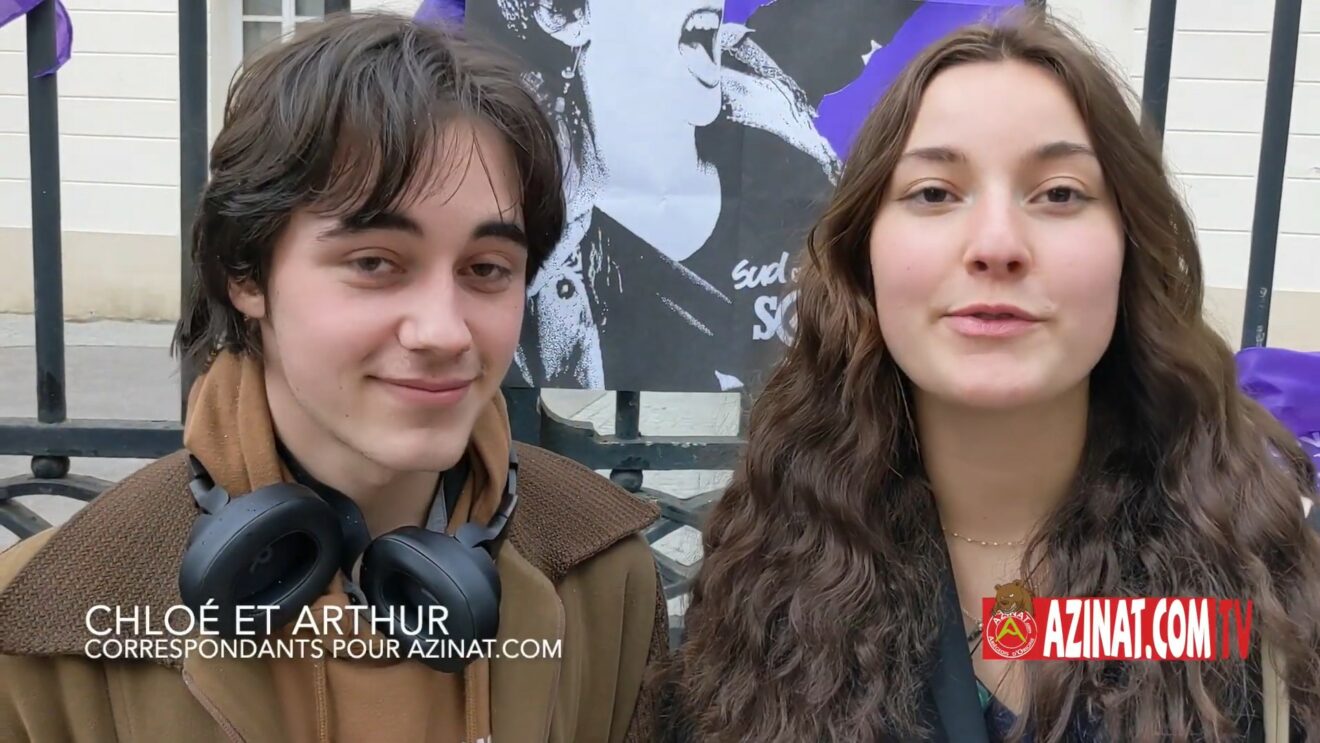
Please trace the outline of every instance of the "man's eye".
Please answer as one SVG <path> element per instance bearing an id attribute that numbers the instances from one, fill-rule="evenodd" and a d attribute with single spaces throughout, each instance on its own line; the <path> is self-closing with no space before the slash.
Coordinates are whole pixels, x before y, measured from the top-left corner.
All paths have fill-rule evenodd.
<path id="1" fill-rule="evenodd" d="M 376 256 L 369 256 L 355 259 L 351 262 L 352 266 L 361 273 L 372 274 L 382 273 L 381 268 L 389 269 L 392 265 L 390 262 L 383 258 Z"/>
<path id="2" fill-rule="evenodd" d="M 484 279 L 503 279 L 512 276 L 512 271 L 498 264 L 490 263 L 479 263 L 471 266 L 470 270 L 476 277 Z"/>

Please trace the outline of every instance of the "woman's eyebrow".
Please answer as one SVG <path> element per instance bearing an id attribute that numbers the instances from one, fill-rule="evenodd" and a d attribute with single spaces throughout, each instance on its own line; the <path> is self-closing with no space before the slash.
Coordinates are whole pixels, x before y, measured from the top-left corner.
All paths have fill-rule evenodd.
<path id="1" fill-rule="evenodd" d="M 933 146 L 912 149 L 904 153 L 900 159 L 916 159 L 939 163 L 952 164 L 965 163 L 968 158 L 962 151 L 946 146 Z"/>
<path id="2" fill-rule="evenodd" d="M 1031 151 L 1027 157 L 1028 160 L 1040 162 L 1078 156 L 1097 158 L 1092 148 L 1084 144 L 1065 140 L 1060 140 L 1044 144 Z M 901 159 L 915 159 L 944 164 L 958 164 L 967 163 L 968 157 L 964 152 L 949 146 L 931 146 L 911 149 L 904 153 Z"/>
<path id="3" fill-rule="evenodd" d="M 1042 145 L 1034 150 L 1029 157 L 1036 161 L 1045 161 L 1061 159 L 1076 156 L 1084 156 L 1099 160 L 1092 148 L 1084 144 L 1063 140 L 1059 140 Z"/>

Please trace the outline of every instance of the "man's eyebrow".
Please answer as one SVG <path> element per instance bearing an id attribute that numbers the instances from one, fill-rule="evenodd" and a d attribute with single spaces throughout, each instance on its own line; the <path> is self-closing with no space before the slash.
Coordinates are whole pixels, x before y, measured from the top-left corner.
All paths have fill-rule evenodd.
<path id="1" fill-rule="evenodd" d="M 424 230 L 418 222 L 405 214 L 394 212 L 378 212 L 370 215 L 350 215 L 342 218 L 333 226 L 320 233 L 319 239 L 330 239 L 377 230 L 398 231 L 419 237 L 424 236 Z M 529 243 L 524 229 L 516 223 L 501 219 L 490 219 L 480 223 L 473 229 L 469 239 L 474 240 L 490 237 L 504 239 L 515 243 L 525 248 Z"/>
<path id="2" fill-rule="evenodd" d="M 471 239 L 475 240 L 489 237 L 500 238 L 513 242 L 525 248 L 529 246 L 528 239 L 524 230 L 520 225 L 510 221 L 494 219 L 482 222 L 472 231 Z"/>
<path id="3" fill-rule="evenodd" d="M 406 215 L 396 212 L 377 212 L 369 215 L 355 214 L 340 218 L 336 224 L 318 235 L 320 239 L 329 239 L 378 230 L 401 231 L 419 237 L 423 235 L 423 230 L 417 222 Z"/>

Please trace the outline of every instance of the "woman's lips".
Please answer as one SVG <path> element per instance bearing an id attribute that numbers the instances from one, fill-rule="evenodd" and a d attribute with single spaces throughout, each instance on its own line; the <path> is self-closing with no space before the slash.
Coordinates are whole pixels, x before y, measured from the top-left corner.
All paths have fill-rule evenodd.
<path id="1" fill-rule="evenodd" d="M 958 315 L 945 316 L 945 321 L 954 332 L 969 337 L 992 338 L 1008 338 L 1022 335 L 1030 331 L 1040 324 L 1037 320 L 1008 316 Z"/>
<path id="2" fill-rule="evenodd" d="M 719 51 L 716 47 L 717 35 L 721 20 L 719 12 L 711 9 L 699 9 L 690 14 L 685 21 L 679 40 L 679 53 L 686 63 L 690 72 L 703 85 L 709 88 L 716 87 L 720 82 Z"/>

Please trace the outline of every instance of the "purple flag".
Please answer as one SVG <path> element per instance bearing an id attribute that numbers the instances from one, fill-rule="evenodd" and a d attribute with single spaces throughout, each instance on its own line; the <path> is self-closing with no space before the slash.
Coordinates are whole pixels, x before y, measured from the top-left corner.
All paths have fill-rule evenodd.
<path id="1" fill-rule="evenodd" d="M 55 42 L 56 60 L 54 66 L 37 74 L 38 77 L 55 73 L 67 62 L 71 55 L 72 35 L 72 25 L 66 9 L 61 0 L 49 0 L 55 2 L 56 24 L 56 37 Z M 19 16 L 27 14 L 44 0 L 0 0 L 0 28 Z"/>
<path id="2" fill-rule="evenodd" d="M 818 129 L 831 143 L 842 157 L 850 149 L 853 138 L 875 102 L 908 62 L 926 47 L 956 29 L 991 17 L 1007 8 L 1023 5 L 1021 0 L 927 0 L 895 34 L 889 43 L 872 54 L 862 74 L 844 89 L 826 96 L 819 105 Z"/>

